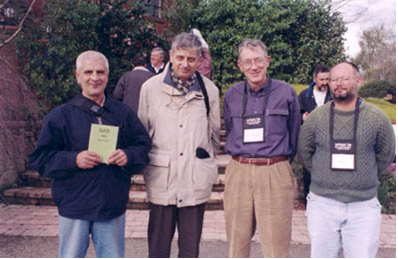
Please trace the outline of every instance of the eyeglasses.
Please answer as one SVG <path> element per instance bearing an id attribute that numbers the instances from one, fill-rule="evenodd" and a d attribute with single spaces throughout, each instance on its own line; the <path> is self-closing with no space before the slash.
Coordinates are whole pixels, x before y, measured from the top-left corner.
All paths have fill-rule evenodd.
<path id="1" fill-rule="evenodd" d="M 349 82 L 352 78 L 350 77 L 339 77 L 337 78 L 331 78 L 329 79 L 329 83 L 331 83 L 335 84 L 339 82 L 341 82 L 343 84 L 348 84 Z"/>
<path id="2" fill-rule="evenodd" d="M 245 69 L 248 69 L 252 67 L 253 63 L 258 67 L 262 68 L 263 67 L 266 65 L 266 59 L 264 58 L 255 58 L 257 59 L 249 60 L 251 59 L 243 60 L 240 62 L 241 66 Z"/>

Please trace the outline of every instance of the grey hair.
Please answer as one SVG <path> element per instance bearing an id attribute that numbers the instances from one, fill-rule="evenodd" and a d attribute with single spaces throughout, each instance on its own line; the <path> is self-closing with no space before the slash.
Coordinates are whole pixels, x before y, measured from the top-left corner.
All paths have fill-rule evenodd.
<path id="1" fill-rule="evenodd" d="M 200 40 L 196 35 L 189 33 L 183 32 L 174 37 L 171 47 L 172 51 L 173 51 L 180 48 L 185 49 L 190 49 L 188 48 L 196 49 L 198 53 L 198 56 L 201 56 L 202 49 L 202 45 Z"/>
<path id="2" fill-rule="evenodd" d="M 152 52 L 159 52 L 160 56 L 164 58 L 165 58 L 165 51 L 160 47 L 156 47 L 152 49 Z"/>
<path id="3" fill-rule="evenodd" d="M 98 59 L 102 59 L 104 60 L 107 72 L 109 73 L 109 63 L 106 57 L 101 53 L 96 51 L 90 50 L 88 51 L 83 52 L 77 57 L 76 62 L 76 69 L 79 73 L 81 71 L 82 67 L 83 60 L 88 59 L 86 58 Z"/>
<path id="4" fill-rule="evenodd" d="M 238 49 L 238 59 L 240 59 L 241 51 L 242 53 L 243 48 L 248 48 L 252 49 L 258 47 L 260 47 L 264 52 L 265 57 L 269 56 L 268 55 L 268 51 L 266 46 L 262 41 L 257 39 L 252 39 L 246 38 L 239 44 Z"/>

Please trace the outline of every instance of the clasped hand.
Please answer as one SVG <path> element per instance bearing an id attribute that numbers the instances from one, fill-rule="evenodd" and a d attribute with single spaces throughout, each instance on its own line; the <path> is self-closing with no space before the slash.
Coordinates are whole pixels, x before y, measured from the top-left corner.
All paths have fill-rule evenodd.
<path id="1" fill-rule="evenodd" d="M 101 156 L 100 157 L 97 153 L 90 151 L 86 150 L 79 153 L 78 154 L 76 158 L 76 164 L 79 168 L 84 169 L 89 169 L 94 167 L 103 162 Z M 124 151 L 120 149 L 116 149 L 118 150 L 113 151 L 110 156 L 107 164 L 115 164 L 119 166 L 125 166 L 127 163 L 127 157 Z"/>

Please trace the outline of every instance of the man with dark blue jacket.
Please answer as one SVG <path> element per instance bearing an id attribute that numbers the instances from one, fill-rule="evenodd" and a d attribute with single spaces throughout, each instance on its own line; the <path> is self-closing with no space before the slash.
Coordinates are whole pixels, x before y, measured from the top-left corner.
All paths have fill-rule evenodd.
<path id="1" fill-rule="evenodd" d="M 303 123 L 312 111 L 316 108 L 332 100 L 332 99 L 328 83 L 329 79 L 330 70 L 327 65 L 320 64 L 315 67 L 313 74 L 313 81 L 308 88 L 303 90 L 299 95 L 298 98 L 300 106 L 301 122 Z M 309 188 L 311 181 L 311 176 L 309 172 L 303 167 L 303 177 L 304 197 L 305 199 L 309 193 Z M 307 204 L 306 198 L 304 203 Z"/>
<path id="2" fill-rule="evenodd" d="M 104 92 L 108 81 L 109 67 L 106 57 L 99 52 L 87 51 L 79 55 L 76 62 L 76 78 L 83 92 L 67 103 L 53 109 L 47 116 L 35 150 L 30 157 L 31 166 L 39 171 L 41 176 L 52 178 L 52 193 L 53 199 L 59 210 L 59 232 L 60 238 L 59 257 L 84 257 L 89 244 L 89 237 L 91 233 L 97 257 L 124 257 L 125 214 L 129 193 L 131 175 L 143 169 L 148 162 L 148 153 L 151 147 L 151 143 L 148 134 L 136 115 L 128 106 L 114 100 Z M 109 125 L 119 127 L 116 148 L 110 155 L 106 164 L 96 152 L 88 151 L 90 129 L 93 124 Z"/>

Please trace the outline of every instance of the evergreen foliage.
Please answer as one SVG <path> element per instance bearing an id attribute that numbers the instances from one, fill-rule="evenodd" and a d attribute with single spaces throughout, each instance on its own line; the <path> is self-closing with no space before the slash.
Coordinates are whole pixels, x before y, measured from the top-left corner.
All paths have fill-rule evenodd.
<path id="1" fill-rule="evenodd" d="M 157 36 L 154 27 L 151 22 L 144 18 L 145 8 L 136 1 L 132 2 L 127 0 L 112 1 L 105 3 L 91 3 L 98 1 L 82 0 L 54 1 L 46 1 L 44 5 L 43 18 L 39 25 L 31 23 L 26 26 L 17 41 L 19 56 L 25 65 L 22 70 L 28 82 L 38 97 L 42 100 L 51 108 L 68 100 L 76 94 L 80 89 L 76 82 L 75 75 L 75 60 L 80 53 L 87 50 L 96 50 L 102 53 L 109 59 L 110 73 L 107 90 L 111 92 L 122 74 L 131 69 L 131 60 L 135 55 L 147 53 L 156 45 L 164 46 L 164 41 Z"/>
<path id="2" fill-rule="evenodd" d="M 199 29 L 208 43 L 212 57 L 213 73 L 213 80 L 218 84 L 230 84 L 243 78 L 236 64 L 237 58 L 237 47 L 244 38 L 256 38 L 264 41 L 269 49 L 269 54 L 272 58 L 269 74 L 273 77 L 290 82 L 308 84 L 312 79 L 312 71 L 316 64 L 323 63 L 331 66 L 339 61 L 345 59 L 344 53 L 343 36 L 346 30 L 342 17 L 339 12 L 332 12 L 330 4 L 326 1 L 304 0 L 236 0 L 185 1 L 175 0 L 181 8 L 172 9 L 169 14 L 170 21 L 176 34 L 182 30 L 187 31 L 192 28 Z M 190 22 L 182 23 L 178 22 L 181 16 L 188 18 Z"/>
<path id="3" fill-rule="evenodd" d="M 367 82 L 360 87 L 358 92 L 359 96 L 363 97 L 364 98 L 370 97 L 377 98 L 383 98 L 385 97 L 387 93 L 391 93 L 394 96 L 396 96 L 396 86 L 390 82 L 386 80 L 372 80 L 374 81 Z"/>

